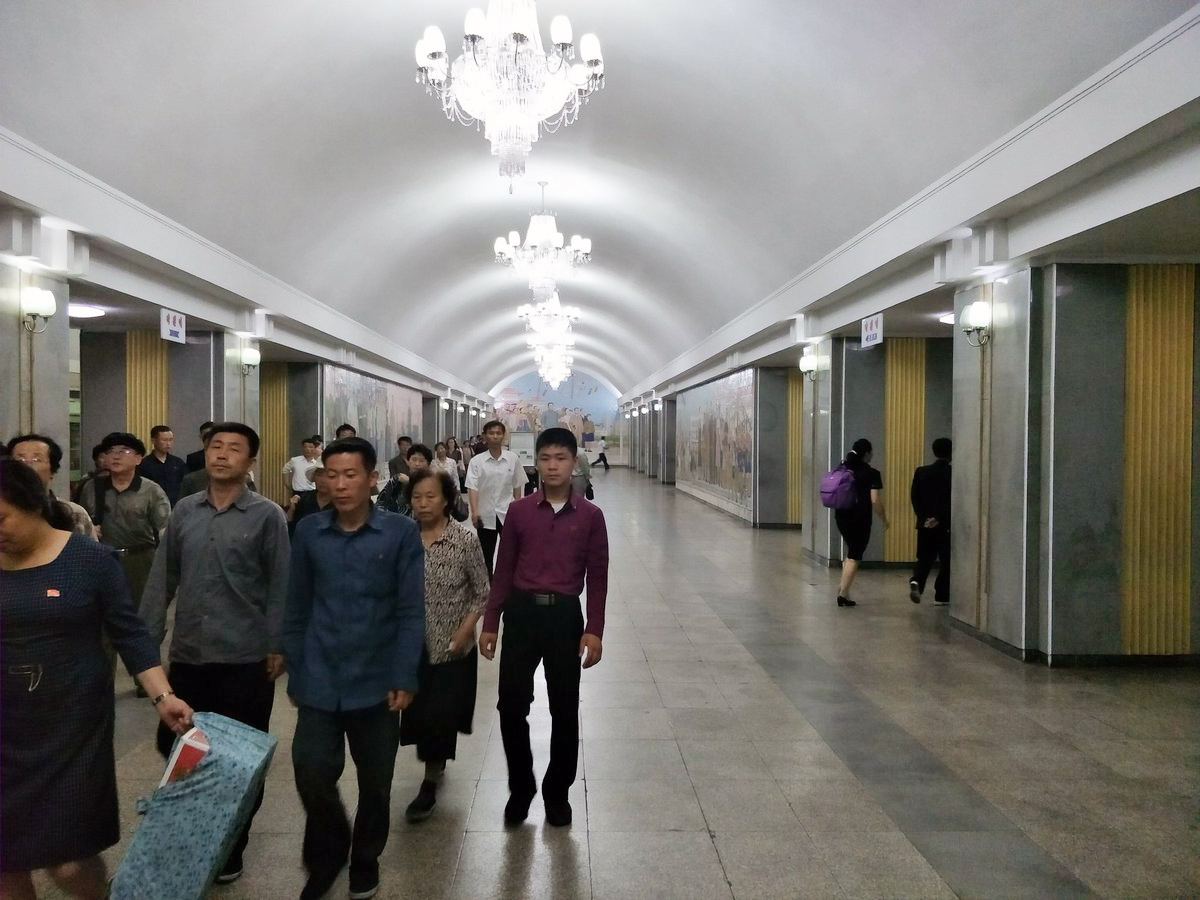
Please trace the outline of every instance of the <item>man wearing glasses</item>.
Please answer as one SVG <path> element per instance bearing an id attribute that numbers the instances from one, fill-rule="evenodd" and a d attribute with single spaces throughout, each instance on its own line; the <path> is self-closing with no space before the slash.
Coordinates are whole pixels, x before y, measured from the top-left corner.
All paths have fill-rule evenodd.
<path id="1" fill-rule="evenodd" d="M 115 432 L 107 435 L 100 445 L 109 474 L 90 480 L 80 492 L 79 501 L 95 523 L 100 541 L 117 549 L 134 597 L 140 599 L 152 564 L 155 551 L 171 513 L 170 503 L 164 490 L 156 483 L 139 475 L 137 469 L 145 454 L 145 445 L 133 434 Z"/>

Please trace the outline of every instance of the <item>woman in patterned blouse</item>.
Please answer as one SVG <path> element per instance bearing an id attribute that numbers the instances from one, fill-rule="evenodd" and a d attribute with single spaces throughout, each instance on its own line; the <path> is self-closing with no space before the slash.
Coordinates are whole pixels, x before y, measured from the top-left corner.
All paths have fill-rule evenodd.
<path id="1" fill-rule="evenodd" d="M 426 594 L 426 644 L 420 671 L 420 688 L 411 706 L 402 713 L 401 744 L 416 744 L 418 758 L 425 763 L 425 776 L 418 794 L 406 810 L 407 821 L 418 822 L 428 818 L 436 802 L 436 792 L 447 760 L 455 758 L 457 733 L 470 734 L 477 688 L 478 655 L 475 644 L 475 626 L 485 607 L 490 584 L 477 534 L 451 519 L 455 488 L 450 474 L 426 468 L 412 471 L 408 487 L 412 513 L 418 524 L 425 549 Z"/>

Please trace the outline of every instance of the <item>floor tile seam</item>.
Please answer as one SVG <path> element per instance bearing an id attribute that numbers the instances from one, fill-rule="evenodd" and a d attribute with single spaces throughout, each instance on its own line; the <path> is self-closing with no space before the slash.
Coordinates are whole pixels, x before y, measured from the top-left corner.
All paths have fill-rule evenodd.
<path id="1" fill-rule="evenodd" d="M 840 682 L 860 701 L 875 710 L 876 715 L 897 727 L 915 741 L 923 751 L 938 762 L 938 757 L 929 750 L 917 737 L 912 735 L 875 703 L 863 695 L 854 684 L 839 673 L 836 666 L 823 657 L 820 652 L 801 636 L 797 636 L 797 642 L 809 653 L 815 656 L 827 667 L 835 682 Z M 950 781 L 976 795 L 980 802 L 991 808 L 995 816 L 1007 822 L 1010 827 L 1004 831 L 1021 835 L 1037 850 L 1044 854 L 1049 852 L 1039 844 L 998 808 L 977 791 L 972 785 L 947 767 L 942 767 L 947 769 Z M 906 830 L 888 811 L 868 785 L 864 783 L 855 766 L 826 737 L 821 727 L 811 721 L 805 716 L 806 720 L 864 788 L 886 816 L 897 828 L 900 834 L 913 843 Z M 771 674 L 770 658 L 762 659 L 755 651 L 755 644 L 748 644 L 743 641 L 743 645 L 755 658 L 766 671 Z M 779 683 L 778 679 L 772 674 L 772 679 L 804 717 L 803 704 L 797 704 L 789 690 Z M 949 885 L 945 877 L 922 852 L 922 856 L 943 882 Z M 737 637 L 738 629 L 731 624 L 727 626 Z M 1068 870 L 1072 877 L 1081 882 L 1073 873 Z"/>

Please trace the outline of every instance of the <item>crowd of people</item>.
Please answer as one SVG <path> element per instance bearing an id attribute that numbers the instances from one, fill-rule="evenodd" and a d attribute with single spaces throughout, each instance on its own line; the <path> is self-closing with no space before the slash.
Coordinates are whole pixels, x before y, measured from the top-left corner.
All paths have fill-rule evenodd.
<path id="1" fill-rule="evenodd" d="M 537 792 L 527 723 L 536 666 L 544 663 L 553 722 L 549 768 L 540 787 L 549 825 L 563 827 L 573 820 L 567 793 L 577 773 L 579 672 L 601 661 L 608 560 L 606 522 L 579 478 L 579 448 L 571 431 L 553 427 L 537 436 L 535 479 L 507 447 L 504 424 L 490 421 L 469 443 L 450 437 L 431 447 L 401 436 L 382 483 L 376 448 L 345 424 L 329 444 L 311 434 L 282 469 L 289 500 L 282 506 L 257 491 L 253 472 L 262 447 L 256 430 L 240 422 L 204 423 L 201 448 L 184 458 L 174 455 L 174 433 L 164 424 L 151 430 L 152 453 L 133 433 L 109 433 L 93 451 L 94 471 L 81 481 L 71 502 L 54 496 L 49 485 L 63 463 L 62 448 L 49 436 L 27 433 L 7 442 L 0 464 L 0 627 L 4 662 L 0 716 L 0 766 L 3 772 L 0 895 L 33 898 L 32 870 L 41 869 L 74 897 L 104 897 L 106 874 L 100 852 L 119 840 L 114 752 L 114 655 L 118 655 L 159 718 L 157 746 L 165 758 L 198 711 L 219 713 L 264 731 L 270 726 L 278 679 L 286 674 L 286 694 L 299 711 L 291 748 L 296 789 L 306 814 L 301 856 L 308 875 L 302 898 L 322 897 L 348 865 L 351 898 L 371 898 L 379 887 L 379 859 L 389 837 L 392 773 L 399 746 L 413 746 L 426 773 L 404 814 L 411 823 L 430 817 L 460 734 L 470 734 L 478 686 L 478 657 L 500 657 L 498 704 L 509 771 L 508 825 L 522 823 Z M 216 879 L 225 884 L 240 877 L 261 790 Z M 357 772 L 358 805 L 351 822 L 337 790 L 347 744 Z M 169 632 L 168 664 L 164 670 L 158 651 Z"/>

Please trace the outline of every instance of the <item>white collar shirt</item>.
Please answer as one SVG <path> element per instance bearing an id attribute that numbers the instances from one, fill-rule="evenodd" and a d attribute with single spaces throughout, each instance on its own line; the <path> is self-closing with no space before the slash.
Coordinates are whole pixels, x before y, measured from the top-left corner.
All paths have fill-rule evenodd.
<path id="1" fill-rule="evenodd" d="M 304 455 L 298 455 L 288 460 L 282 470 L 284 475 L 289 479 L 292 490 L 299 492 L 315 490 L 315 484 L 307 478 L 307 473 L 310 468 L 321 465 L 320 457 L 314 460 L 308 460 Z"/>
<path id="2" fill-rule="evenodd" d="M 514 491 L 521 492 L 528 481 L 524 468 L 516 454 L 505 448 L 497 458 L 488 451 L 472 457 L 465 480 L 467 489 L 478 491 L 477 510 L 484 528 L 494 530 L 498 523 L 503 524 L 508 507 L 514 496 Z"/>

